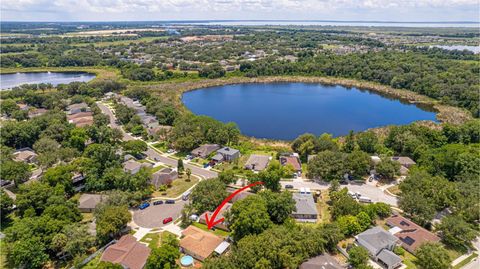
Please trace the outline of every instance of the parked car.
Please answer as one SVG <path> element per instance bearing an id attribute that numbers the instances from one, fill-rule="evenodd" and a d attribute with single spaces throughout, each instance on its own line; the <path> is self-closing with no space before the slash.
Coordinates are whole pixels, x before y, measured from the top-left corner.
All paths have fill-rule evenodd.
<path id="1" fill-rule="evenodd" d="M 186 155 L 185 160 L 189 160 L 193 159 L 193 156 L 189 155 Z"/>
<path id="2" fill-rule="evenodd" d="M 165 203 L 168 204 L 175 204 L 175 200 L 166 200 Z"/>
<path id="3" fill-rule="evenodd" d="M 150 205 L 151 204 L 147 202 L 142 204 L 138 207 L 140 208 L 138 209 L 143 210 L 149 207 Z"/>
<path id="4" fill-rule="evenodd" d="M 295 187 L 292 185 L 288 184 L 284 186 L 286 187 L 284 188 L 288 189 L 292 189 Z"/>
<path id="5" fill-rule="evenodd" d="M 167 153 L 169 153 L 169 154 L 174 152 L 174 150 L 173 149 L 169 149 L 168 148 Z"/>
<path id="6" fill-rule="evenodd" d="M 372 203 L 372 200 L 368 197 L 364 196 L 359 198 L 359 202 L 366 203 Z"/>
<path id="7" fill-rule="evenodd" d="M 209 164 L 207 163 L 203 165 L 203 168 L 208 168 L 209 166 Z"/>
<path id="8" fill-rule="evenodd" d="M 172 221 L 174 219 L 171 217 L 167 217 L 169 218 L 165 218 L 163 221 L 163 224 L 166 224 Z"/>
<path id="9" fill-rule="evenodd" d="M 190 191 L 185 193 L 184 193 L 182 197 L 182 200 L 187 201 L 188 200 L 191 193 Z"/>
<path id="10" fill-rule="evenodd" d="M 160 201 L 155 201 L 154 200 L 153 205 L 160 205 L 164 203 L 162 200 L 158 200 Z"/>

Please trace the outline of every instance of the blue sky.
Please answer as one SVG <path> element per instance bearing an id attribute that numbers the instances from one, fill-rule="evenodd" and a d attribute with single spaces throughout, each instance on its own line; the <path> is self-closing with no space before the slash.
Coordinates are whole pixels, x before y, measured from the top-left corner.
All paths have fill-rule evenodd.
<path id="1" fill-rule="evenodd" d="M 355 20 L 366 21 L 370 20 L 391 21 L 479 21 L 479 0 L 1 0 L 1 21 L 13 20 L 20 21 L 72 21 L 153 20 L 211 20 L 234 19 L 275 19 L 298 20 Z"/>

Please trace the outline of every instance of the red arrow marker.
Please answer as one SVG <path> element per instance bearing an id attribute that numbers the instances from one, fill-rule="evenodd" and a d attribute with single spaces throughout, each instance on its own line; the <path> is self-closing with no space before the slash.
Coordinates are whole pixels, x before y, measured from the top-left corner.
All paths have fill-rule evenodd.
<path id="1" fill-rule="evenodd" d="M 223 221 L 225 219 L 223 218 L 216 220 L 215 219 L 218 214 L 223 206 L 234 197 L 234 196 L 243 191 L 254 186 L 264 184 L 263 182 L 259 181 L 248 185 L 242 188 L 237 190 L 231 194 L 225 199 L 222 202 L 213 213 L 212 218 L 209 217 L 208 213 L 205 213 L 205 216 L 208 229 L 212 228 L 217 224 Z"/>

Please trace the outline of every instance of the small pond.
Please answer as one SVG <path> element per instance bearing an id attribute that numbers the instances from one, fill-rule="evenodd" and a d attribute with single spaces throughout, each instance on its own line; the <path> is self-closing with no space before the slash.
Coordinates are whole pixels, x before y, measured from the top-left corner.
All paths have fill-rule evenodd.
<path id="1" fill-rule="evenodd" d="M 77 81 L 82 82 L 87 82 L 95 78 L 94 74 L 83 72 L 26 72 L 24 73 L 20 73 L 0 74 L 0 89 L 10 89 L 17 86 L 24 84 L 32 84 L 49 83 L 55 86 L 59 84 L 67 84 L 71 82 Z"/>
<path id="2" fill-rule="evenodd" d="M 185 106 L 193 112 L 197 114 L 210 116 L 223 122 L 236 122 L 244 135 L 260 138 L 290 140 L 295 138 L 299 135 L 308 132 L 317 135 L 324 133 L 330 133 L 335 136 L 346 135 L 350 130 L 359 131 L 392 124 L 401 125 L 420 120 L 430 120 L 435 121 L 435 113 L 418 107 L 412 104 L 383 96 L 368 91 L 340 86 L 331 86 L 319 84 L 297 83 L 259 83 L 255 84 L 241 84 L 213 87 L 187 92 L 182 97 Z"/>

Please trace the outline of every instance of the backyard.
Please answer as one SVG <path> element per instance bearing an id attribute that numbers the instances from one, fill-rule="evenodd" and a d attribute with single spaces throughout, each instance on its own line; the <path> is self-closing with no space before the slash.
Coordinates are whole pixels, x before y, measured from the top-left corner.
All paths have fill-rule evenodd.
<path id="1" fill-rule="evenodd" d="M 165 190 L 163 191 L 159 190 L 155 191 L 152 195 L 154 197 L 163 197 L 174 198 L 179 196 L 189 189 L 191 187 L 201 180 L 197 176 L 193 175 L 190 176 L 190 181 L 187 181 L 187 177 L 188 176 L 184 175 L 173 181 L 172 185 Z"/>

